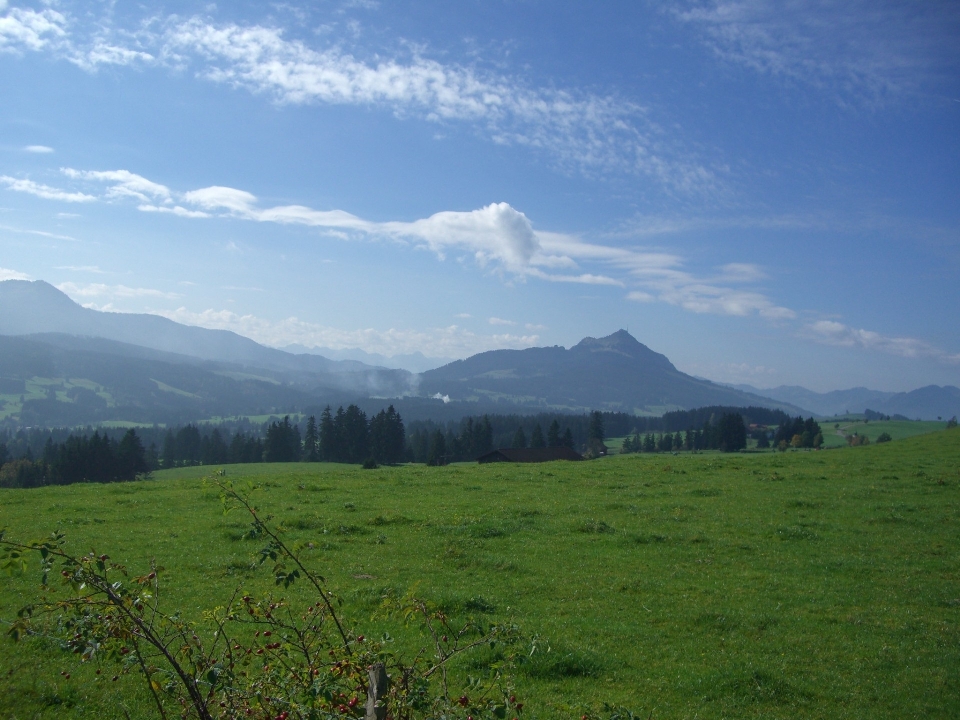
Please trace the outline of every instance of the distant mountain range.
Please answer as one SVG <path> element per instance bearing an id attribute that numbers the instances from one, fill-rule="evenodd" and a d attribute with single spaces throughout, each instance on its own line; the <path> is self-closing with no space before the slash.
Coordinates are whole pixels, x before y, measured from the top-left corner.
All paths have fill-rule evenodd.
<path id="1" fill-rule="evenodd" d="M 335 349 L 323 347 L 309 347 L 299 344 L 291 344 L 280 349 L 284 351 L 297 354 L 310 354 L 319 355 L 334 360 L 350 360 L 370 365 L 394 369 L 400 369 L 415 373 L 421 373 L 453 362 L 453 358 L 442 358 L 428 357 L 419 352 L 387 356 L 377 353 L 369 353 L 358 348 L 346 349 Z"/>
<path id="2" fill-rule="evenodd" d="M 736 385 L 732 387 L 805 408 L 820 416 L 842 415 L 848 413 L 862 413 L 867 409 L 890 415 L 901 415 L 911 419 L 935 420 L 939 417 L 946 419 L 960 413 L 960 388 L 953 386 L 927 386 L 908 392 L 889 392 L 872 390 L 860 387 L 823 393 L 818 393 L 799 386 L 783 386 L 767 389 L 759 389 L 749 385 Z"/>
<path id="3" fill-rule="evenodd" d="M 396 396 L 411 392 L 416 386 L 416 377 L 407 371 L 375 367 L 349 360 L 336 361 L 314 354 L 295 354 L 264 346 L 230 331 L 186 326 L 156 315 L 103 312 L 81 307 L 49 283 L 9 280 L 0 283 L 0 335 L 31 335 L 39 333 L 55 333 L 101 338 L 191 358 L 228 363 L 235 366 L 250 367 L 279 373 L 276 379 L 308 388 L 335 389 L 356 394 Z"/>
<path id="4" fill-rule="evenodd" d="M 284 350 L 266 347 L 232 332 L 186 326 L 156 315 L 109 313 L 83 308 L 47 282 L 0 281 L 0 421 L 22 425 L 72 425 L 122 420 L 144 423 L 181 423 L 219 416 L 281 414 L 356 402 L 367 410 L 378 410 L 388 398 L 407 418 L 455 419 L 469 414 L 553 411 L 581 412 L 598 409 L 648 415 L 712 405 L 772 407 L 794 414 L 826 415 L 868 409 L 915 418 L 949 417 L 960 412 L 960 389 L 932 386 L 907 393 L 884 393 L 860 388 L 821 394 L 793 386 L 762 390 L 747 386 L 726 386 L 681 373 L 666 357 L 650 349 L 622 330 L 604 338 L 586 338 L 572 348 L 548 347 L 485 352 L 416 374 L 407 370 L 366 364 L 359 359 L 390 360 L 381 356 L 341 351 L 335 360 L 296 345 Z M 396 364 L 428 366 L 431 360 L 418 354 L 392 358 Z"/>

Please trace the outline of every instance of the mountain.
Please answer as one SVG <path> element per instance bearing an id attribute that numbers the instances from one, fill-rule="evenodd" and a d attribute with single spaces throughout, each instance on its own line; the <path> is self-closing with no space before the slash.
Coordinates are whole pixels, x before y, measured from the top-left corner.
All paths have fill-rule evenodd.
<path id="1" fill-rule="evenodd" d="M 184 423 L 215 416 L 289 412 L 317 400 L 316 395 L 266 375 L 258 376 L 242 371 L 248 368 L 170 354 L 102 339 L 49 334 L 30 336 L 0 336 L 0 417 L 12 418 L 16 425 L 72 426 L 116 420 L 141 423 Z"/>
<path id="2" fill-rule="evenodd" d="M 416 386 L 415 376 L 407 371 L 375 367 L 351 360 L 334 361 L 316 354 L 293 354 L 264 346 L 230 331 L 186 326 L 156 315 L 102 312 L 82 307 L 51 285 L 42 281 L 7 280 L 0 283 L 0 335 L 33 335 L 39 333 L 56 333 L 101 338 L 178 355 L 283 373 L 282 380 L 310 388 L 331 388 L 367 395 L 399 395 L 408 393 Z"/>
<path id="3" fill-rule="evenodd" d="M 453 401 L 494 402 L 504 406 L 503 411 L 512 411 L 518 408 L 539 408 L 580 412 L 594 409 L 658 415 L 666 411 L 716 405 L 773 407 L 798 415 L 801 409 L 793 405 L 692 377 L 677 370 L 667 358 L 642 344 L 623 329 L 605 338 L 586 338 L 568 350 L 560 346 L 485 352 L 421 374 L 420 395 L 448 395 Z"/>
<path id="4" fill-rule="evenodd" d="M 369 353 L 358 348 L 344 349 L 335 349 L 323 347 L 309 347 L 299 344 L 293 344 L 280 348 L 287 352 L 298 354 L 317 354 L 333 360 L 351 360 L 380 367 L 406 370 L 412 373 L 421 373 L 452 362 L 453 358 L 442 358 L 428 357 L 420 352 L 387 356 L 377 353 Z"/>
<path id="5" fill-rule="evenodd" d="M 935 420 L 939 417 L 947 418 L 960 414 L 960 388 L 953 386 L 942 386 L 930 385 L 907 392 L 894 392 L 878 391 L 860 387 L 823 393 L 818 393 L 799 386 L 781 386 L 769 389 L 760 389 L 747 385 L 736 385 L 735 388 L 806 408 L 820 416 L 830 416 L 851 413 L 862 413 L 866 408 L 892 416 L 898 414 L 913 419 Z"/>

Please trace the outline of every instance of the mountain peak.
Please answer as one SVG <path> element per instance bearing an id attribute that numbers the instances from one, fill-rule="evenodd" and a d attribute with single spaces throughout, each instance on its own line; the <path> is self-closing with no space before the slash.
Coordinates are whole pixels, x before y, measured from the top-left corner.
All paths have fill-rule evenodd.
<path id="1" fill-rule="evenodd" d="M 676 369 L 666 356 L 655 352 L 640 342 L 624 329 L 620 329 L 610 335 L 600 338 L 587 337 L 571 348 L 570 353 L 614 353 L 638 360 L 650 365 L 659 367 L 665 370 L 676 372 Z"/>

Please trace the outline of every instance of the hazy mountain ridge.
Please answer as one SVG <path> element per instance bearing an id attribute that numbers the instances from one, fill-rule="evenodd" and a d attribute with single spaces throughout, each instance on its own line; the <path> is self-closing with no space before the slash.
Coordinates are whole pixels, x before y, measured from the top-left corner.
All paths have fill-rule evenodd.
<path id="1" fill-rule="evenodd" d="M 229 331 L 186 326 L 156 315 L 101 312 L 83 308 L 46 282 L 0 281 L 0 393 L 13 405 L 33 377 L 49 378 L 59 384 L 52 397 L 40 396 L 36 381 L 20 415 L 23 422 L 95 422 L 112 419 L 162 423 L 169 417 L 196 419 L 213 415 L 258 414 L 357 402 L 378 405 L 378 398 L 407 398 L 395 401 L 416 413 L 450 417 L 487 412 L 527 413 L 550 410 L 582 413 L 593 409 L 657 415 L 669 410 L 711 406 L 774 407 L 795 415 L 825 415 L 866 409 L 928 419 L 960 413 L 960 390 L 952 386 L 920 388 L 908 393 L 891 393 L 858 388 L 819 394 L 793 385 L 764 391 L 750 386 L 723 385 L 682 373 L 663 355 L 652 350 L 623 330 L 602 338 L 586 337 L 568 350 L 560 346 L 484 352 L 416 375 L 405 370 L 371 366 L 355 360 L 333 360 L 311 352 L 296 354 L 264 346 Z M 100 399 L 82 383 L 104 387 Z M 430 401 L 433 395 L 453 402 Z"/>
<path id="2" fill-rule="evenodd" d="M 46 337 L 0 336 L 0 375 L 3 379 L 3 411 L 8 403 L 22 406 L 17 413 L 20 425 L 75 425 L 117 420 L 145 423 L 164 422 L 188 422 L 208 417 L 280 411 L 309 403 L 313 397 L 302 389 L 268 378 L 231 376 L 230 366 L 188 358 L 172 362 L 169 355 L 136 346 L 118 347 L 119 343 L 92 338 Z"/>
<path id="3" fill-rule="evenodd" d="M 889 415 L 899 414 L 912 419 L 934 420 L 939 417 L 948 418 L 960 413 L 960 387 L 930 385 L 907 392 L 876 391 L 861 387 L 820 393 L 798 386 L 783 386 L 767 389 L 759 389 L 749 385 L 736 385 L 732 387 L 801 406 L 821 416 L 841 415 L 847 413 L 862 413 L 866 408 Z"/>
<path id="4" fill-rule="evenodd" d="M 421 393 L 438 393 L 460 401 L 498 401 L 506 406 L 563 409 L 579 412 L 590 408 L 641 414 L 660 414 L 664 411 L 716 405 L 773 407 L 797 414 L 801 409 L 790 404 L 697 379 L 676 369 L 668 359 L 639 342 L 623 329 L 604 338 L 586 338 L 568 350 L 561 346 L 485 352 L 421 374 Z"/>
<path id="5" fill-rule="evenodd" d="M 387 356 L 377 353 L 370 353 L 358 348 L 340 349 L 335 349 L 324 347 L 309 347 L 299 344 L 292 344 L 279 348 L 289 353 L 319 355 L 337 361 L 353 361 L 385 368 L 406 370 L 418 374 L 454 362 L 454 358 L 442 358 L 428 357 L 419 352 Z"/>
<path id="6" fill-rule="evenodd" d="M 230 331 L 187 326 L 156 315 L 100 312 L 82 307 L 47 282 L 10 280 L 0 283 L 0 335 L 22 335 L 52 333 L 100 338 L 191 358 L 220 362 L 283 373 L 283 379 L 309 388 L 333 388 L 354 393 L 397 395 L 409 393 L 416 388 L 416 377 L 407 371 L 369 366 L 352 360 L 336 361 L 314 354 L 293 354 L 264 346 Z"/>

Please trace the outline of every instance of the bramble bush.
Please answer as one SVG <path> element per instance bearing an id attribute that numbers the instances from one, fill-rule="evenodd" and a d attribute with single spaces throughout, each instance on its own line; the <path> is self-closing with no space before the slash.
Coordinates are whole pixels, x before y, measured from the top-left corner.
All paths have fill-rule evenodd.
<path id="1" fill-rule="evenodd" d="M 41 540 L 26 543 L 7 538 L 0 529 L 0 559 L 9 574 L 25 572 L 29 556 L 39 557 L 41 595 L 38 601 L 22 608 L 7 632 L 14 642 L 34 633 L 55 639 L 64 650 L 97 667 L 97 676 L 135 674 L 143 679 L 160 718 L 303 720 L 361 717 L 370 720 L 432 718 L 455 720 L 503 720 L 520 716 L 523 706 L 514 693 L 511 674 L 536 651 L 538 639 L 526 639 L 515 625 L 458 620 L 414 597 L 385 601 L 385 610 L 419 626 L 426 646 L 408 661 L 392 651 L 388 635 L 377 641 L 355 631 L 338 612 L 338 598 L 327 588 L 323 577 L 303 564 L 300 543 L 286 544 L 279 529 L 262 517 L 247 495 L 236 490 L 219 471 L 211 480 L 219 489 L 225 512 L 244 511 L 251 521 L 247 536 L 262 543 L 253 564 L 270 567 L 276 587 L 286 589 L 300 581 L 310 585 L 314 602 L 298 607 L 281 595 L 256 598 L 237 587 L 228 603 L 204 614 L 201 622 L 186 620 L 178 610 L 168 611 L 160 603 L 163 568 L 153 562 L 147 572 L 133 576 L 123 564 L 93 550 L 77 557 L 68 552 L 65 535 L 58 530 Z M 468 675 L 451 667 L 460 656 L 480 648 L 490 648 L 497 659 Z M 582 718 L 615 720 L 635 718 L 630 710 L 603 704 L 599 709 L 579 708 Z"/>

